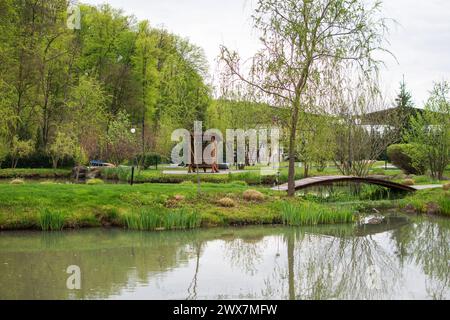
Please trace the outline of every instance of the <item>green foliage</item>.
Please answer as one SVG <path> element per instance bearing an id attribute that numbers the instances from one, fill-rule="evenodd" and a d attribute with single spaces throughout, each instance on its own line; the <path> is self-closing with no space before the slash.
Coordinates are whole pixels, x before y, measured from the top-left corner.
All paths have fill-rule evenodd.
<path id="1" fill-rule="evenodd" d="M 285 1 L 259 0 L 253 18 L 254 26 L 260 35 L 261 48 L 250 61 L 252 65 L 247 68 L 241 65 L 242 60 L 238 53 L 225 47 L 221 47 L 221 59 L 226 67 L 223 80 L 227 87 L 227 91 L 248 93 L 254 100 L 269 101 L 274 105 L 287 111 L 283 120 L 287 120 L 286 132 L 289 137 L 289 196 L 295 196 L 294 183 L 295 176 L 294 163 L 298 142 L 297 130 L 301 129 L 298 123 L 304 110 L 312 111 L 316 114 L 329 111 L 330 103 L 318 98 L 324 96 L 322 89 L 334 89 L 338 83 L 343 82 L 355 75 L 355 70 L 361 71 L 366 79 L 372 77 L 380 62 L 373 56 L 375 52 L 374 48 L 381 48 L 386 27 L 382 17 L 380 3 L 370 4 L 362 0 L 347 1 L 335 0 L 321 0 L 309 1 L 295 0 Z M 334 71 L 346 68 L 353 71 L 338 77 Z M 323 66 L 333 64 L 334 72 L 324 72 Z M 249 70 L 249 74 L 242 73 L 243 68 Z M 312 143 L 311 139 L 306 138 L 305 141 Z"/>
<path id="2" fill-rule="evenodd" d="M 62 131 L 58 131 L 56 135 L 55 139 L 48 149 L 48 152 L 52 159 L 53 164 L 53 168 L 56 169 L 60 160 L 61 159 L 67 157 L 74 157 L 76 152 L 75 139 L 70 135 Z"/>
<path id="3" fill-rule="evenodd" d="M 410 120 L 411 116 L 415 115 L 414 106 L 411 93 L 407 89 L 404 79 L 400 84 L 400 90 L 395 100 L 396 106 L 396 113 L 395 115 L 397 119 L 396 123 L 398 134 L 397 141 L 404 141 L 403 136 L 411 130 L 411 122 Z"/>
<path id="4" fill-rule="evenodd" d="M 9 149 L 5 141 L 3 141 L 5 140 L 0 138 L 0 167 L 1 169 L 2 163 L 6 158 L 9 152 Z"/>
<path id="5" fill-rule="evenodd" d="M 126 225 L 129 229 L 142 230 L 148 231 L 162 229 L 166 230 L 183 229 L 190 229 L 199 228 L 201 220 L 199 214 L 195 211 L 190 211 L 185 209 L 173 210 L 169 211 L 160 209 L 150 208 L 143 208 L 136 214 L 129 214 L 125 216 L 125 221 Z"/>
<path id="6" fill-rule="evenodd" d="M 390 160 L 393 164 L 401 169 L 408 174 L 421 174 L 425 173 L 427 166 L 427 158 L 426 153 L 424 149 L 421 145 L 413 144 L 396 144 L 388 147 L 387 154 Z"/>
<path id="7" fill-rule="evenodd" d="M 69 178 L 71 174 L 71 170 L 59 169 L 53 170 L 55 169 L 13 169 L 7 168 L 9 169 L 4 169 L 0 170 L 0 179 L 15 178 L 46 178 L 44 179 L 51 178 Z"/>
<path id="8" fill-rule="evenodd" d="M 56 211 L 48 209 L 42 209 L 39 215 L 39 220 L 38 218 L 40 228 L 44 231 L 58 231 L 63 229 L 65 222 L 65 215 L 64 213 L 60 211 Z"/>
<path id="9" fill-rule="evenodd" d="M 437 179 L 442 180 L 444 172 L 450 161 L 450 84 L 445 81 L 440 83 L 436 83 L 427 102 L 424 112 L 411 119 L 412 129 L 406 133 L 404 138 L 410 143 L 413 143 L 421 146 L 425 152 L 427 165 L 431 173 L 432 177 Z"/>
<path id="10" fill-rule="evenodd" d="M 33 3 L 29 1 L 6 1 L 1 2 L 0 23 L 0 93 L 0 135 L 8 147 L 22 147 L 21 142 L 26 142 L 36 148 L 37 154 L 51 150 L 55 163 L 59 162 L 56 155 L 65 153 L 59 132 L 64 128 L 68 128 L 76 147 L 74 157 L 76 164 L 83 164 L 89 159 L 109 160 L 116 163 L 132 159 L 133 150 L 124 150 L 130 140 L 125 132 L 123 141 L 119 142 L 117 136 L 118 123 L 123 123 L 125 113 L 130 121 L 139 131 L 134 140 L 133 148 L 140 137 L 140 149 L 156 151 L 166 155 L 171 148 L 170 135 L 173 128 L 185 127 L 195 119 L 203 119 L 210 100 L 210 88 L 205 84 L 206 60 L 202 51 L 187 41 L 165 31 L 151 26 L 147 21 L 141 22 L 108 5 L 93 6 L 81 5 L 81 29 L 75 31 L 67 28 L 67 0 L 50 0 Z M 21 157 L 13 150 L 13 168 Z"/>
<path id="11" fill-rule="evenodd" d="M 123 162 L 128 159 L 132 159 L 137 151 L 137 145 L 136 138 L 132 132 L 130 131 L 132 127 L 131 122 L 128 115 L 124 112 L 120 112 L 115 119 L 110 122 L 108 133 L 106 137 L 106 150 L 108 157 L 109 161 L 116 165 L 119 165 Z"/>
<path id="12" fill-rule="evenodd" d="M 104 184 L 104 181 L 100 179 L 97 179 L 93 178 L 95 179 L 90 179 L 86 181 L 86 184 L 89 185 L 100 185 Z"/>
<path id="13" fill-rule="evenodd" d="M 419 213 L 427 214 L 427 205 L 431 204 L 435 204 L 438 206 L 439 214 L 443 215 L 450 216 L 450 191 L 442 189 L 436 188 L 438 189 L 430 189 L 417 192 L 405 198 L 400 201 L 400 207 L 412 206 Z"/>
<path id="14" fill-rule="evenodd" d="M 18 162 L 20 158 L 26 157 L 30 155 L 34 151 L 33 142 L 30 140 L 25 141 L 19 140 L 18 136 L 14 136 L 11 146 L 10 151 L 10 153 L 12 161 L 12 168 L 16 168 Z"/>
<path id="15" fill-rule="evenodd" d="M 157 153 L 147 153 L 146 155 L 145 153 L 144 159 L 142 159 L 142 155 L 138 155 L 138 162 L 142 164 L 146 170 L 152 166 L 157 166 L 160 164 L 165 163 L 169 160 L 168 159 L 161 155 Z"/>

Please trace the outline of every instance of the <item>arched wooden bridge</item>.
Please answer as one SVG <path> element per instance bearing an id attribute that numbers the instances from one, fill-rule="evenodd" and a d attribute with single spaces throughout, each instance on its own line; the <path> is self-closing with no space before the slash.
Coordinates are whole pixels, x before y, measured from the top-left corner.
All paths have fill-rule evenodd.
<path id="1" fill-rule="evenodd" d="M 350 182 L 363 183 L 377 185 L 389 188 L 394 190 L 398 190 L 412 192 L 416 191 L 416 189 L 412 187 L 405 185 L 386 180 L 369 177 L 340 176 L 319 176 L 317 177 L 312 177 L 299 180 L 295 181 L 295 189 L 299 190 L 315 186 L 329 185 L 338 182 Z M 288 189 L 288 183 L 272 188 L 272 190 L 287 191 Z"/>

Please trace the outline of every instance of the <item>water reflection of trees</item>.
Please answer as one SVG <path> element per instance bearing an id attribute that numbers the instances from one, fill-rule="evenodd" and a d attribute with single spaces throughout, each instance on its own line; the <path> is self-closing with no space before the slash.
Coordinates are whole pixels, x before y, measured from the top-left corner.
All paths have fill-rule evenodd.
<path id="1" fill-rule="evenodd" d="M 215 229 L 192 232 L 142 233 L 117 230 L 64 233 L 37 233 L 31 236 L 12 235 L 0 238 L 0 298 L 27 299 L 108 298 L 120 294 L 125 289 L 131 290 L 140 284 L 146 285 L 155 280 L 170 276 L 170 271 L 186 267 L 190 275 L 179 289 L 187 300 L 204 296 L 201 284 L 202 272 L 211 274 L 211 270 L 202 269 L 202 259 L 214 241 L 214 248 L 222 248 L 216 259 L 223 259 L 223 271 L 242 273 L 242 282 L 260 273 L 269 274 L 264 281 L 239 293 L 244 298 L 334 299 L 361 299 L 398 298 L 406 281 L 404 275 L 408 273 L 407 268 L 412 268 L 421 275 L 426 275 L 426 289 L 429 297 L 439 299 L 449 298 L 450 220 L 435 220 L 421 219 L 394 229 L 390 226 L 361 229 L 350 225 L 342 226 L 325 226 L 306 228 L 271 228 Z M 74 293 L 65 288 L 67 265 L 79 265 L 82 270 L 82 290 Z M 377 266 L 381 271 L 380 282 L 371 282 L 367 271 L 372 266 Z M 218 287 L 217 296 L 230 297 Z M 267 252 L 274 253 L 274 257 L 267 256 Z M 227 274 L 217 274 L 223 278 Z"/>
<path id="2" fill-rule="evenodd" d="M 450 278 L 449 268 L 450 220 L 444 220 L 434 221 L 422 220 L 420 222 L 375 235 L 370 235 L 353 237 L 348 236 L 348 232 L 340 232 L 346 236 L 331 236 L 325 237 L 320 233 L 304 232 L 300 229 L 291 232 L 287 232 L 284 236 L 287 262 L 285 266 L 279 266 L 274 269 L 270 278 L 266 280 L 266 285 L 262 295 L 269 298 L 275 296 L 292 299 L 388 299 L 401 297 L 405 271 L 405 263 L 421 268 L 426 277 L 425 284 L 429 298 L 440 299 L 449 298 L 450 290 L 449 284 Z M 376 266 L 381 272 L 379 280 L 370 281 L 370 274 L 371 266 Z"/>
<path id="3" fill-rule="evenodd" d="M 192 239 L 189 233 L 172 234 L 156 233 L 125 232 L 120 230 L 108 231 L 97 230 L 93 231 L 60 234 L 56 233 L 45 233 L 28 235 L 24 238 L 11 236 L 2 237 L 2 245 L 1 249 L 2 263 L 0 267 L 0 297 L 12 299 L 66 299 L 70 298 L 87 299 L 102 299 L 119 294 L 125 288 L 129 289 L 134 287 L 138 284 L 148 282 L 151 275 L 163 274 L 174 267 L 186 264 L 192 257 L 192 253 L 189 249 Z M 80 291 L 71 291 L 66 289 L 66 280 L 68 276 L 65 271 L 69 265 L 77 265 L 81 268 L 82 276 L 82 286 Z"/>
<path id="4" fill-rule="evenodd" d="M 417 218 L 415 222 L 404 228 L 395 231 L 392 236 L 398 245 L 398 249 L 397 253 L 402 262 L 419 266 L 427 276 L 425 285 L 428 295 L 434 299 L 445 299 L 450 297 L 450 220 L 446 219 L 435 219 L 431 220 L 422 218 Z"/>
<path id="5" fill-rule="evenodd" d="M 274 291 L 270 287 L 280 278 L 287 278 L 287 290 L 284 294 L 285 298 L 294 299 L 371 299 L 385 297 L 389 290 L 395 285 L 400 273 L 395 267 L 391 257 L 371 236 L 350 238 L 324 237 L 308 233 L 290 232 L 285 237 L 287 252 L 287 268 L 283 270 L 273 270 L 272 283 L 268 280 L 266 289 L 267 293 Z M 378 266 L 383 270 L 379 283 L 376 283 L 377 288 L 373 290 L 367 271 L 370 266 Z"/>
<path id="6" fill-rule="evenodd" d="M 230 264 L 233 268 L 237 268 L 249 275 L 253 275 L 257 272 L 257 268 L 258 264 L 262 261 L 262 256 L 264 252 L 266 244 L 266 241 L 260 237 L 256 239 L 241 238 L 225 242 L 224 245 L 224 254 L 225 258 L 229 260 Z"/>

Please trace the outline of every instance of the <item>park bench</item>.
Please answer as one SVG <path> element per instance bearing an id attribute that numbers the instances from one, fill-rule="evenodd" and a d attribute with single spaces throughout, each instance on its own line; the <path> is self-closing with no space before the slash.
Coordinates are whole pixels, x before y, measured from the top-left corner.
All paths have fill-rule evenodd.
<path id="1" fill-rule="evenodd" d="M 204 163 L 202 164 L 190 164 L 188 167 L 188 173 L 197 172 L 197 168 L 199 169 L 203 169 L 203 170 L 205 174 L 207 169 L 212 169 L 212 165 L 211 165 Z"/>

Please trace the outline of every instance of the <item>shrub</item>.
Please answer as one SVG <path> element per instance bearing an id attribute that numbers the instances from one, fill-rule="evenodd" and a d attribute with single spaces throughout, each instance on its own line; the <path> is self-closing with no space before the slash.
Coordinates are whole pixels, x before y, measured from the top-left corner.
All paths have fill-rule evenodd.
<path id="1" fill-rule="evenodd" d="M 415 181 L 412 179 L 404 179 L 402 182 L 402 184 L 409 186 L 411 186 L 415 184 Z"/>
<path id="2" fill-rule="evenodd" d="M 18 162 L 16 168 L 52 168 L 52 161 L 51 157 L 47 154 L 40 152 L 36 152 L 27 156 L 21 157 Z M 66 157 L 60 160 L 59 167 L 63 168 L 67 168 L 75 166 L 75 160 L 71 155 L 70 157 Z M 7 155 L 4 160 L 2 164 L 3 167 L 11 167 L 12 159 L 11 155 Z"/>
<path id="3" fill-rule="evenodd" d="M 250 189 L 251 190 L 246 190 L 243 194 L 243 198 L 248 201 L 263 201 L 264 199 L 264 195 L 260 192 L 259 191 Z"/>
<path id="4" fill-rule="evenodd" d="M 443 189 L 447 191 L 450 190 L 450 183 L 448 183 L 444 185 L 443 188 Z"/>
<path id="5" fill-rule="evenodd" d="M 160 164 L 164 162 L 167 162 L 168 159 L 165 157 L 157 153 L 147 153 L 146 155 L 145 153 L 144 159 L 142 159 L 142 155 L 138 156 L 138 159 L 139 163 L 143 163 L 145 169 L 146 169 L 152 166 L 156 166 L 156 167 Z"/>
<path id="6" fill-rule="evenodd" d="M 247 182 L 245 181 L 234 181 L 229 185 L 236 186 L 248 186 Z"/>
<path id="7" fill-rule="evenodd" d="M 26 182 L 22 179 L 18 178 L 14 179 L 9 183 L 15 185 L 20 185 L 25 183 Z"/>
<path id="8" fill-rule="evenodd" d="M 227 197 L 220 199 L 218 202 L 219 205 L 223 207 L 235 207 L 236 205 L 235 201 L 233 199 Z"/>
<path id="9" fill-rule="evenodd" d="M 401 169 L 408 174 L 416 174 L 421 175 L 425 173 L 426 169 L 426 165 L 427 161 L 425 152 L 423 150 L 420 146 L 412 144 L 396 144 L 388 147 L 387 152 L 388 156 L 390 160 L 393 164 Z"/>
<path id="10" fill-rule="evenodd" d="M 95 179 L 90 179 L 86 181 L 86 184 L 89 185 L 100 185 L 104 184 L 104 181 L 103 180 L 94 178 Z"/>

